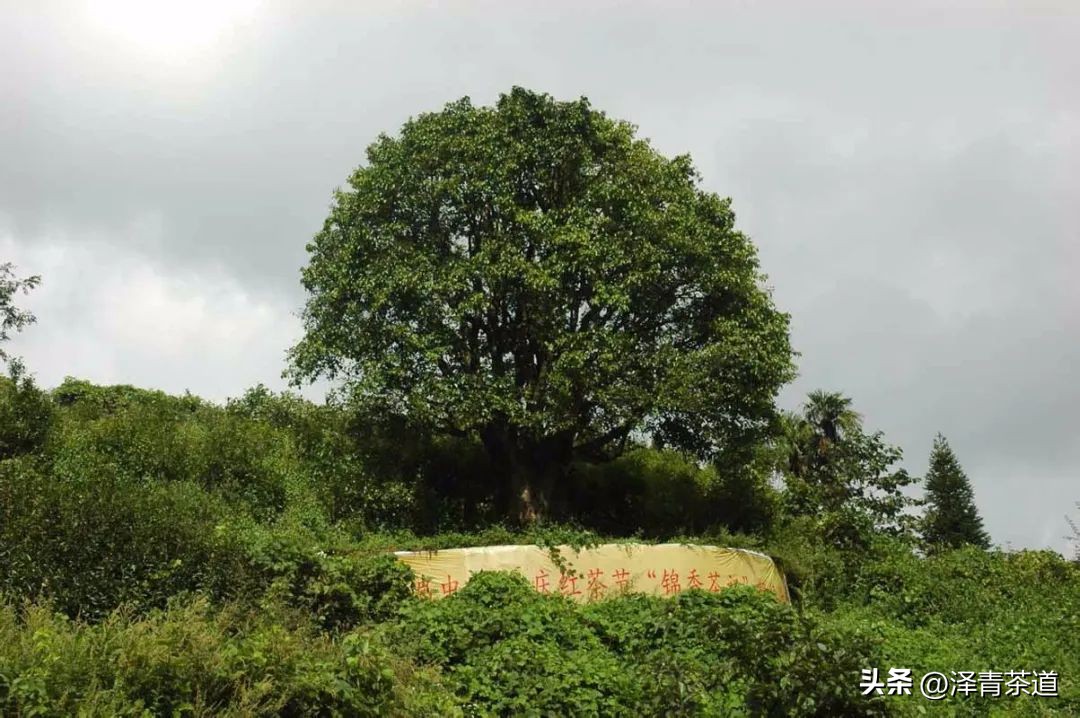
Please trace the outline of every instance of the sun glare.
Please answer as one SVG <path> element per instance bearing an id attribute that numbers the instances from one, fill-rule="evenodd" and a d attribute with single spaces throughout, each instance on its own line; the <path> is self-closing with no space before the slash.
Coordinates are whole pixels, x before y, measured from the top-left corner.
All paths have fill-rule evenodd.
<path id="1" fill-rule="evenodd" d="M 253 17 L 259 0 L 111 0 L 90 0 L 85 6 L 90 23 L 126 49 L 136 51 L 140 58 L 170 64 L 186 64 L 194 62 L 212 53 L 234 31 Z"/>

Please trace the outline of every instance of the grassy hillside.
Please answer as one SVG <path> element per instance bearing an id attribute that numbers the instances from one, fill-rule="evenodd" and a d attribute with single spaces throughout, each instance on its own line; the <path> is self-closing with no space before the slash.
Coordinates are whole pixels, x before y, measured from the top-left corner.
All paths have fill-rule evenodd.
<path id="1" fill-rule="evenodd" d="M 879 530 L 852 544 L 831 541 L 812 517 L 785 517 L 780 490 L 755 475 L 730 475 L 668 451 L 641 446 L 613 464 L 576 467 L 563 523 L 516 531 L 502 526 L 491 499 L 496 478 L 478 447 L 464 440 L 438 439 L 384 417 L 365 416 L 257 388 L 225 406 L 128 387 L 102 387 L 71 379 L 49 393 L 20 376 L 0 383 L 0 712 L 7 715 L 791 715 L 1080 715 L 1080 566 L 1050 552 L 962 549 L 925 555 L 911 540 Z M 428 602 L 412 597 L 409 571 L 386 554 L 391 550 L 509 543 L 576 544 L 626 539 L 699 541 L 764 550 L 784 566 L 795 600 L 789 607 L 749 588 L 712 594 L 690 591 L 671 601 L 634 595 L 585 606 L 536 592 L 514 575 L 483 574 L 446 601 Z M 927 671 L 1020 671 L 1056 671 L 1059 697 L 1003 696 L 957 695 L 934 703 L 918 696 L 918 677 Z M 915 695 L 861 695 L 860 671 L 913 668 Z"/>

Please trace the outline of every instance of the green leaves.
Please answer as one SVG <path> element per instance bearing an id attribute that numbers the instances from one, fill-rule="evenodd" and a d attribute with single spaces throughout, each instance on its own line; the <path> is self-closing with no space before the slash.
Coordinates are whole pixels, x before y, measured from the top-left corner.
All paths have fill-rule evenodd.
<path id="1" fill-rule="evenodd" d="M 784 477 L 786 510 L 791 517 L 812 516 L 825 540 L 840 548 L 860 549 L 867 547 L 876 532 L 911 538 L 914 518 L 907 511 L 920 503 L 905 493 L 904 489 L 918 481 L 903 470 L 893 468 L 903 455 L 899 449 L 886 443 L 881 432 L 865 433 L 861 419 L 851 408 L 851 400 L 837 393 L 817 391 L 810 394 L 801 415 L 786 415 L 781 423 L 783 438 L 779 441 L 778 463 Z"/>
<path id="2" fill-rule="evenodd" d="M 191 715 L 265 716 L 282 715 L 361 716 L 410 715 L 461 715 L 431 676 L 400 670 L 401 663 L 382 646 L 353 635 L 335 643 L 300 621 L 287 628 L 279 623 L 281 615 L 251 614 L 230 605 L 219 611 L 200 601 L 174 603 L 168 610 L 138 619 L 117 612 L 95 626 L 66 620 L 42 607 L 33 606 L 20 613 L 7 606 L 0 606 L 0 714 L 21 716 L 98 715 L 104 716 Z"/>
<path id="3" fill-rule="evenodd" d="M 8 341 L 12 332 L 17 332 L 26 326 L 36 321 L 34 315 L 13 305 L 16 294 L 28 292 L 40 283 L 40 277 L 32 276 L 22 279 L 16 278 L 13 263 L 7 262 L 0 264 L 0 342 Z M 8 361 L 8 356 L 0 347 L 0 361 Z"/>
<path id="4" fill-rule="evenodd" d="M 628 125 L 593 109 L 585 99 L 566 103 L 516 87 L 493 107 L 476 108 L 466 99 L 408 121 L 396 137 L 381 136 L 368 150 L 368 164 L 356 170 L 309 249 L 311 258 L 302 279 L 310 294 L 304 314 L 306 336 L 290 353 L 292 377 L 299 382 L 321 376 L 345 380 L 356 403 L 408 415 L 413 421 L 450 434 L 483 436 L 490 451 L 536 476 L 550 462 L 564 467 L 574 456 L 591 459 L 618 453 L 633 431 L 665 432 L 671 444 L 706 455 L 722 446 L 758 435 L 772 418 L 774 393 L 792 374 L 786 315 L 777 312 L 762 288 L 753 246 L 735 229 L 729 202 L 701 190 L 688 157 L 663 158 Z M 559 453 L 547 450 L 554 442 L 568 447 Z"/>
<path id="5" fill-rule="evenodd" d="M 857 675 L 861 663 L 873 660 L 873 646 L 867 637 L 851 631 L 824 630 L 789 607 L 748 587 L 736 587 L 715 595 L 694 589 L 668 601 L 636 594 L 578 607 L 562 597 L 539 594 L 519 575 L 480 572 L 458 593 L 443 600 L 415 602 L 403 612 L 400 624 L 391 631 L 396 644 L 409 647 L 415 659 L 439 666 L 462 703 L 477 715 L 603 715 L 633 713 L 651 715 L 882 715 L 880 702 L 863 700 L 850 676 Z"/>

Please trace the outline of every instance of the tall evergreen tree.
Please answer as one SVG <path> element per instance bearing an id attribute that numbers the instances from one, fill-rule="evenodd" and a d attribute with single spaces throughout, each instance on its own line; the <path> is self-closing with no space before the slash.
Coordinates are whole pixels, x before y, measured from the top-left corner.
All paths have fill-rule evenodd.
<path id="1" fill-rule="evenodd" d="M 933 550 L 956 548 L 965 545 L 973 545 L 984 549 L 990 547 L 990 537 L 983 527 L 983 522 L 978 513 L 971 484 L 944 436 L 939 433 L 936 437 L 931 453 L 929 470 L 926 479 L 926 491 L 927 511 L 924 519 L 923 534 L 924 541 Z"/>

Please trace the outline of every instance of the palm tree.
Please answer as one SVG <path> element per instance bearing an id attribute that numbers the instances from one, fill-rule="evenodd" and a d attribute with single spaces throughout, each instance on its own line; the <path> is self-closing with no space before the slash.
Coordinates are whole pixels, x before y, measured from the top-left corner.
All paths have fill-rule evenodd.
<path id="1" fill-rule="evenodd" d="M 850 498 L 850 487 L 846 481 L 844 469 L 835 463 L 840 459 L 836 452 L 847 438 L 851 438 L 861 431 L 861 417 L 852 408 L 852 400 L 840 393 L 817 390 L 809 393 L 801 414 L 789 414 L 784 423 L 789 473 L 803 484 L 797 489 L 798 483 L 792 483 L 790 495 L 794 502 L 806 506 L 840 505 Z"/>
<path id="2" fill-rule="evenodd" d="M 837 443 L 846 432 L 858 430 L 861 426 L 861 416 L 851 408 L 852 400 L 840 393 L 816 390 L 809 393 L 807 401 L 802 408 L 805 419 L 811 426 L 817 435 L 817 451 L 820 457 L 825 455 L 829 446 Z"/>
<path id="3" fill-rule="evenodd" d="M 797 477 L 805 477 L 809 468 L 811 460 L 811 452 L 814 441 L 814 430 L 810 423 L 801 415 L 793 412 L 785 412 L 780 417 L 781 439 L 788 472 Z"/>

